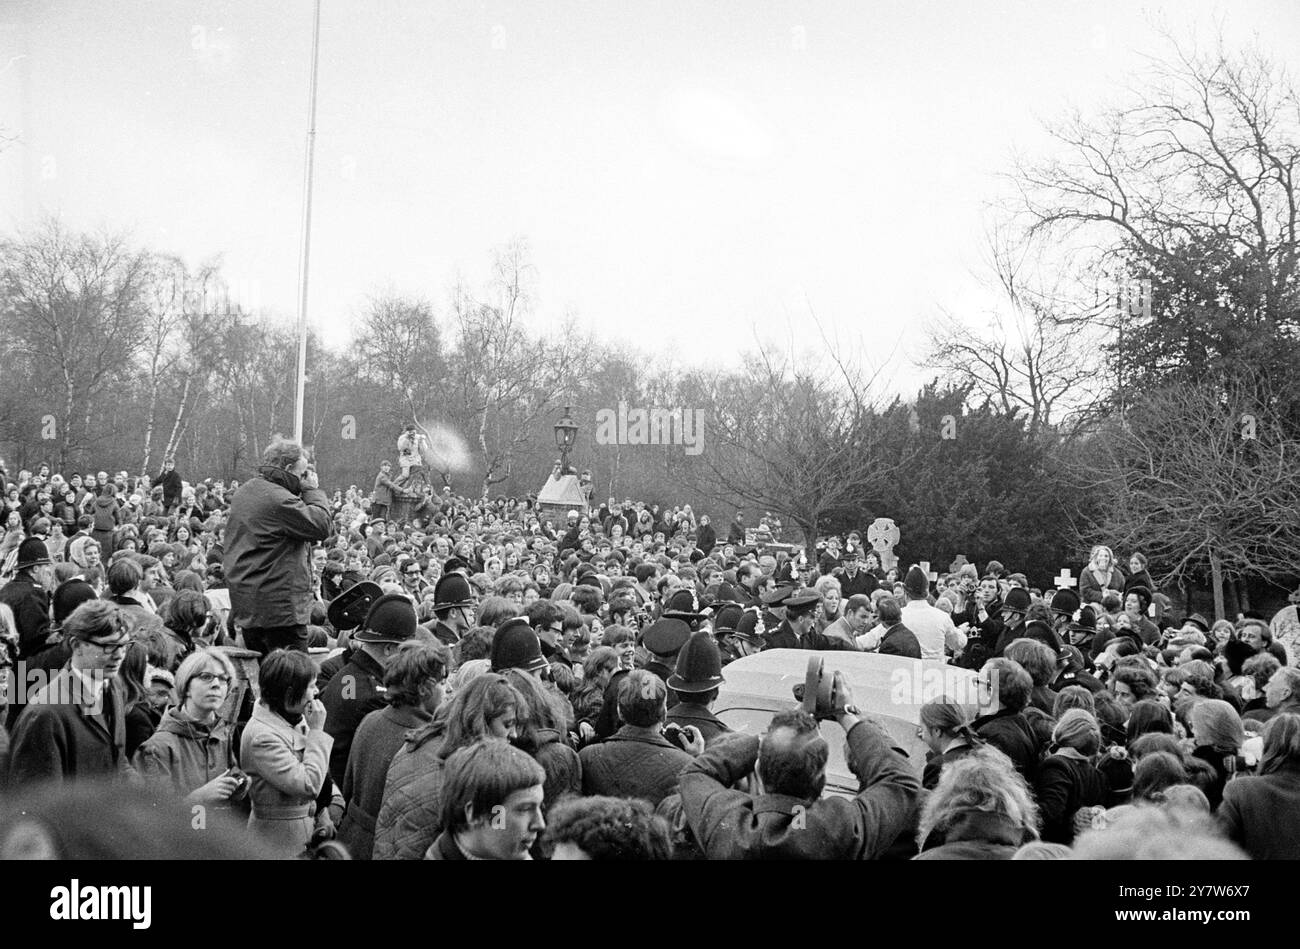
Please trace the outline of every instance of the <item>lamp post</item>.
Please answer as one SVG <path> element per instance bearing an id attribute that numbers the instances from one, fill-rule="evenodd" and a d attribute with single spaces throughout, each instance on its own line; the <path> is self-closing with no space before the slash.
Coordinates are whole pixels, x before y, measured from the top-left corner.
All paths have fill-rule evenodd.
<path id="1" fill-rule="evenodd" d="M 298 345 L 294 424 L 294 439 L 301 445 L 303 432 L 306 369 L 308 288 L 314 158 L 314 147 L 316 135 L 316 113 L 321 5 L 321 0 L 315 0 L 314 18 L 304 183 L 299 276 L 299 292 L 297 322 Z"/>
<path id="2" fill-rule="evenodd" d="M 575 443 L 578 430 L 578 426 L 570 416 L 570 407 L 566 405 L 563 417 L 554 425 L 555 441 L 561 455 L 560 461 L 561 465 L 561 475 L 567 474 L 568 466 L 568 455 Z"/>

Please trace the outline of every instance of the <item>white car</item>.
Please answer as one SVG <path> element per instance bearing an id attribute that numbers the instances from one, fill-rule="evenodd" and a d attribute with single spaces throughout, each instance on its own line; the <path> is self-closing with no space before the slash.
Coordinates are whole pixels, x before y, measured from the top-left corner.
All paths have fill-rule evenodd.
<path id="1" fill-rule="evenodd" d="M 804 683 L 809 657 L 822 656 L 827 677 L 839 670 L 848 679 L 854 703 L 864 715 L 880 723 L 906 753 L 918 778 L 922 774 L 928 749 L 918 734 L 920 707 L 927 702 L 945 696 L 966 706 L 973 717 L 977 701 L 976 672 L 935 660 L 920 660 L 868 652 L 774 649 L 741 658 L 723 667 L 724 681 L 712 712 L 735 732 L 762 735 L 775 712 L 799 708 L 793 694 L 793 686 Z M 858 794 L 858 780 L 850 771 L 844 758 L 845 734 L 836 721 L 822 721 L 820 728 L 830 747 L 826 792 L 851 796 Z"/>

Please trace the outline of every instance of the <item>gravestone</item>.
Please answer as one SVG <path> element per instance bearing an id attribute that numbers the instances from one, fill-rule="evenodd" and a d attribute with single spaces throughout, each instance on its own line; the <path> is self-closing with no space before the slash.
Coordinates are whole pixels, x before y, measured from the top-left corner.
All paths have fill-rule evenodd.
<path id="1" fill-rule="evenodd" d="M 867 539 L 880 558 L 883 569 L 888 570 L 894 569 L 897 565 L 897 558 L 893 552 L 901 537 L 899 529 L 893 520 L 889 518 L 877 518 L 867 529 Z"/>

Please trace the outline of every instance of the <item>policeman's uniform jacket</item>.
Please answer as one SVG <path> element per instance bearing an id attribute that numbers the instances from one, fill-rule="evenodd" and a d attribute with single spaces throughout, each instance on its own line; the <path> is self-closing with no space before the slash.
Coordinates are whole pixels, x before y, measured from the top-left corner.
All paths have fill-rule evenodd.
<path id="1" fill-rule="evenodd" d="M 680 698 L 677 704 L 673 706 L 668 715 L 666 721 L 683 727 L 693 725 L 699 729 L 707 745 L 719 735 L 732 732 L 730 728 L 713 714 L 706 706 L 692 701 L 689 694 L 679 693 Z"/>
<path id="2" fill-rule="evenodd" d="M 350 751 L 356 730 L 366 715 L 387 705 L 387 691 L 383 685 L 384 668 L 377 660 L 359 648 L 354 653 L 349 662 L 332 677 L 320 697 L 327 714 L 324 730 L 334 739 L 329 762 L 330 776 L 338 787 L 342 787 Z"/>

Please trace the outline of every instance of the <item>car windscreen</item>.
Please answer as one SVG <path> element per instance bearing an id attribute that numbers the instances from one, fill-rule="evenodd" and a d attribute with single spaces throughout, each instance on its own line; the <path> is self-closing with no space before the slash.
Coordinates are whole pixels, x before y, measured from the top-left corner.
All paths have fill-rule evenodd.
<path id="1" fill-rule="evenodd" d="M 850 772 L 845 759 L 845 733 L 836 721 L 824 721 L 820 723 L 820 731 L 828 744 L 830 752 L 827 768 L 827 792 L 857 794 L 857 780 Z M 715 713 L 717 717 L 735 732 L 761 736 L 766 730 L 774 713 L 770 710 L 743 708 L 733 708 Z"/>
<path id="2" fill-rule="evenodd" d="M 858 781 L 849 769 L 845 756 L 845 733 L 836 721 L 820 721 L 820 730 L 829 747 L 829 758 L 827 768 L 827 792 L 854 795 L 858 792 Z M 774 712 L 770 709 L 760 709 L 744 707 L 715 710 L 716 716 L 735 732 L 761 736 L 767 729 Z M 924 763 L 924 750 L 915 733 L 915 725 L 898 719 L 877 719 L 894 740 L 896 746 L 906 750 L 913 769 L 919 775 Z"/>

